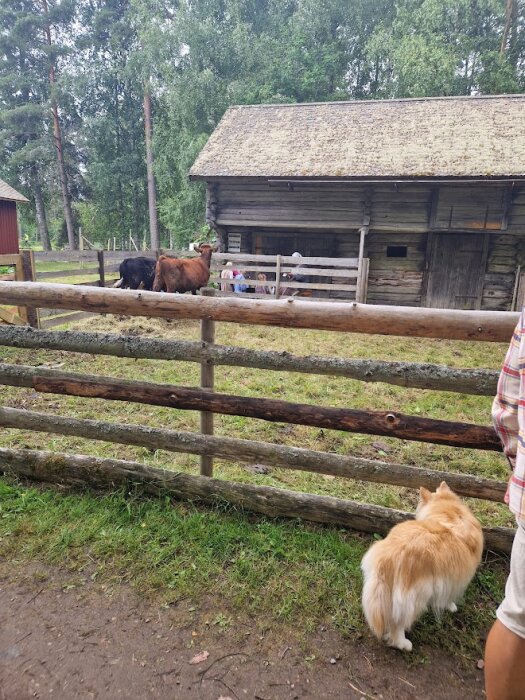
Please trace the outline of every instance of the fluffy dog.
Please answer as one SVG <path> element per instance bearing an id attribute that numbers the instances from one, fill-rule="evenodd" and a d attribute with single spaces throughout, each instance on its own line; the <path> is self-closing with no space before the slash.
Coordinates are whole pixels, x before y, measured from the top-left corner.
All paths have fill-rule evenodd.
<path id="1" fill-rule="evenodd" d="M 361 566 L 364 576 L 362 603 L 367 623 L 377 638 L 385 640 L 389 645 L 410 652 L 413 644 L 404 636 L 419 616 L 431 605 L 436 614 L 445 609 L 455 612 L 457 603 L 473 577 L 480 562 L 483 546 L 483 536 L 480 524 L 470 510 L 443 481 L 434 494 L 422 487 L 415 520 L 406 521 L 395 526 L 384 540 L 374 543 L 363 558 Z"/>

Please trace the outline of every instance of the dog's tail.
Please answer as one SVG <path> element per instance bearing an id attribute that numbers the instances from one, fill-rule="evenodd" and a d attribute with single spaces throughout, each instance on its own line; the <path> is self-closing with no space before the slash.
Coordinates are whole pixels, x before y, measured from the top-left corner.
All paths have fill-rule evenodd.
<path id="1" fill-rule="evenodd" d="M 113 288 L 117 288 L 122 286 L 123 280 L 123 278 L 120 278 L 118 281 L 113 284 Z"/>
<path id="2" fill-rule="evenodd" d="M 387 581 L 381 566 L 378 562 L 374 551 L 373 553 L 369 550 L 363 559 L 361 566 L 364 574 L 364 583 L 362 595 L 362 601 L 363 611 L 367 622 L 374 635 L 381 640 L 390 628 L 390 621 L 392 613 L 392 593 L 391 588 Z"/>

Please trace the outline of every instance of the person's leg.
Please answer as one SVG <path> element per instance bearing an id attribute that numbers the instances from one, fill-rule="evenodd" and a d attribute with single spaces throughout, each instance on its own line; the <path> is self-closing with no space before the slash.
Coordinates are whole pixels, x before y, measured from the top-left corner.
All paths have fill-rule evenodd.
<path id="1" fill-rule="evenodd" d="M 494 623 L 487 639 L 485 653 L 485 681 L 487 700 L 525 700 L 525 639 L 517 635 L 498 620 Z"/>
<path id="2" fill-rule="evenodd" d="M 485 679 L 487 700 L 525 700 L 525 521 L 519 521 L 512 549 L 510 571 L 505 590 L 505 598 L 497 611 L 497 619 L 488 635 L 485 652 Z"/>

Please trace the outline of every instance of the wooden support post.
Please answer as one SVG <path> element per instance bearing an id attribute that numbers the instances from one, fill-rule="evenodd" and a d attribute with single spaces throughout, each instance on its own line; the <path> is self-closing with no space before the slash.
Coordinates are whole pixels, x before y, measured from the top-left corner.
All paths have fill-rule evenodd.
<path id="1" fill-rule="evenodd" d="M 360 279 L 362 283 L 362 294 L 361 303 L 366 304 L 367 302 L 368 282 L 369 272 L 370 258 L 363 258 L 362 262 L 362 266 L 360 275 Z"/>
<path id="2" fill-rule="evenodd" d="M 371 202 L 368 198 L 364 205 L 363 218 L 363 222 L 360 231 L 360 237 L 358 261 L 358 270 L 356 296 L 356 301 L 359 303 L 365 303 L 367 288 L 366 290 L 365 278 L 367 284 L 368 278 L 368 274 L 365 275 L 364 264 L 364 258 L 365 238 L 368 233 L 371 215 Z"/>
<path id="3" fill-rule="evenodd" d="M 280 293 L 281 266 L 281 255 L 277 255 L 276 260 L 276 269 L 275 292 L 275 299 L 279 299 Z"/>
<path id="4" fill-rule="evenodd" d="M 21 278 L 24 281 L 36 282 L 36 277 L 34 255 L 33 250 L 21 250 L 21 272 L 22 270 Z M 32 307 L 25 307 L 25 311 L 24 315 L 27 322 L 32 328 L 39 328 L 40 324 L 38 308 Z"/>
<path id="5" fill-rule="evenodd" d="M 105 287 L 105 280 L 104 257 L 104 252 L 102 249 L 97 251 L 98 268 L 99 276 L 99 287 Z"/>
<path id="6" fill-rule="evenodd" d="M 212 360 L 208 359 L 201 362 L 201 389 L 208 391 L 213 391 L 214 387 L 214 365 Z M 215 322 L 210 319 L 201 319 L 201 342 L 214 344 L 215 340 Z M 200 430 L 202 435 L 213 435 L 214 431 L 214 414 L 210 411 L 200 411 Z M 213 477 L 213 457 L 210 455 L 201 455 L 200 460 L 200 472 L 202 476 Z M 215 292 L 214 288 L 205 288 L 200 291 L 203 296 L 214 296 Z"/>
<path id="7" fill-rule="evenodd" d="M 24 269 L 23 262 L 23 258 L 21 253 L 16 256 L 15 269 L 15 280 L 21 282 L 25 281 Z M 25 304 L 21 303 L 18 306 L 16 316 L 17 314 L 19 321 L 17 322 L 21 325 L 27 324 L 29 323 L 28 316 L 28 308 Z"/>
<path id="8" fill-rule="evenodd" d="M 519 285 L 520 279 L 521 267 L 519 264 L 517 267 L 514 287 L 513 290 L 513 295 L 511 304 L 510 311 L 514 311 L 516 310 L 518 294 Z"/>

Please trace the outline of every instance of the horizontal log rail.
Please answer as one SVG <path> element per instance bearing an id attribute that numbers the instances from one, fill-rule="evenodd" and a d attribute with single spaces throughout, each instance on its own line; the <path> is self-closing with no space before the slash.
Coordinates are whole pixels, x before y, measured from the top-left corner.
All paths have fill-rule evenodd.
<path id="1" fill-rule="evenodd" d="M 296 257 L 283 255 L 281 258 L 282 263 L 295 267 L 299 266 L 303 267 L 325 265 L 337 268 L 348 268 L 357 267 L 359 261 L 358 258 L 341 258 L 319 257 L 302 257 L 299 259 Z M 212 257 L 212 264 L 220 261 L 224 263 L 230 261 L 235 266 L 240 267 L 247 263 L 254 262 L 266 263 L 275 266 L 277 255 L 254 254 L 240 253 L 242 254 L 222 253 L 214 253 Z"/>
<path id="2" fill-rule="evenodd" d="M 395 335 L 498 342 L 508 342 L 519 317 L 517 313 L 503 312 L 448 310 L 413 307 L 374 306 L 345 302 L 327 303 L 289 298 L 281 300 L 253 300 L 242 298 L 218 298 L 93 287 L 25 282 L 0 282 L 0 303 L 52 308 L 61 308 L 100 313 L 111 313 L 160 318 L 199 319 L 207 318 L 227 322 L 385 335 Z"/>
<path id="3" fill-rule="evenodd" d="M 0 426 L 10 428 L 72 436 L 115 443 L 165 450 L 171 452 L 214 456 L 220 459 L 238 462 L 255 462 L 288 469 L 311 472 L 378 483 L 417 488 L 423 486 L 434 490 L 444 479 L 459 495 L 502 502 L 507 483 L 458 473 L 452 473 L 349 456 L 244 439 L 203 435 L 195 433 L 131 425 L 109 423 L 95 420 L 77 419 L 51 414 L 4 407 L 0 409 Z"/>
<path id="4" fill-rule="evenodd" d="M 106 490 L 121 486 L 140 485 L 144 492 L 155 495 L 170 495 L 179 499 L 187 499 L 212 503 L 227 503 L 246 510 L 262 513 L 271 517 L 289 517 L 342 526 L 370 533 L 386 534 L 393 525 L 415 516 L 410 513 L 333 497 L 301 493 L 270 487 L 232 482 L 149 467 L 136 462 L 39 451 L 0 449 L 0 470 L 17 476 L 74 487 L 85 486 Z M 510 552 L 515 531 L 508 528 L 484 528 L 485 547 L 495 551 Z"/>
<path id="5" fill-rule="evenodd" d="M 201 411 L 254 418 L 274 422 L 283 422 L 344 431 L 386 436 L 404 439 L 468 448 L 501 451 L 501 444 L 492 426 L 486 426 L 418 417 L 392 412 L 379 412 L 316 406 L 271 399 L 245 397 L 177 386 L 117 379 L 95 375 L 86 375 L 28 366 L 12 365 L 1 363 L 0 368 L 0 384 L 31 387 L 40 392 L 134 402 L 180 409 Z"/>
<path id="6" fill-rule="evenodd" d="M 103 333 L 93 333 L 77 331 L 38 331 L 28 327 L 0 326 L 0 345 L 21 348 L 58 350 L 133 358 L 189 361 L 201 363 L 210 359 L 215 365 L 241 366 L 262 369 L 339 376 L 367 382 L 381 382 L 406 387 L 489 396 L 495 395 L 499 371 L 483 369 L 460 369 L 428 363 L 390 362 L 370 360 L 335 358 L 319 356 L 297 356 L 286 352 L 262 351 L 190 341 L 180 341 Z"/>
<path id="7" fill-rule="evenodd" d="M 96 267 L 90 267 L 70 269 L 42 272 L 37 272 L 36 276 L 38 280 L 53 279 L 63 277 L 68 277 L 93 276 L 98 274 L 99 270 L 98 266 Z"/>
<path id="8" fill-rule="evenodd" d="M 356 258 L 354 267 L 340 269 L 325 267 L 327 268 L 303 268 L 302 273 L 317 277 L 344 278 L 357 277 L 358 271 L 357 269 L 358 261 Z M 256 273 L 260 272 L 272 274 L 275 274 L 275 262 L 270 266 L 267 265 L 249 266 L 242 265 L 243 274 L 252 272 Z M 217 276 L 217 280 L 225 281 L 220 279 L 220 272 L 226 268 L 223 265 L 213 264 L 213 260 L 210 268 L 212 275 Z M 296 273 L 296 266 L 287 266 L 281 265 L 281 273 Z"/>
<path id="9" fill-rule="evenodd" d="M 296 282 L 292 280 L 281 279 L 279 287 L 283 290 L 286 288 L 290 289 L 299 290 L 338 291 L 355 291 L 356 287 L 355 280 L 353 284 L 348 284 L 333 282 L 329 283 L 313 282 Z M 247 278 L 240 281 L 240 284 L 249 288 L 254 288 L 263 284 L 268 287 L 275 286 L 275 281 L 267 281 L 262 283 L 256 279 L 249 279 Z M 225 280 L 219 277 L 211 277 L 209 283 L 213 282 L 232 285 L 239 284 L 235 279 L 229 279 Z"/>

